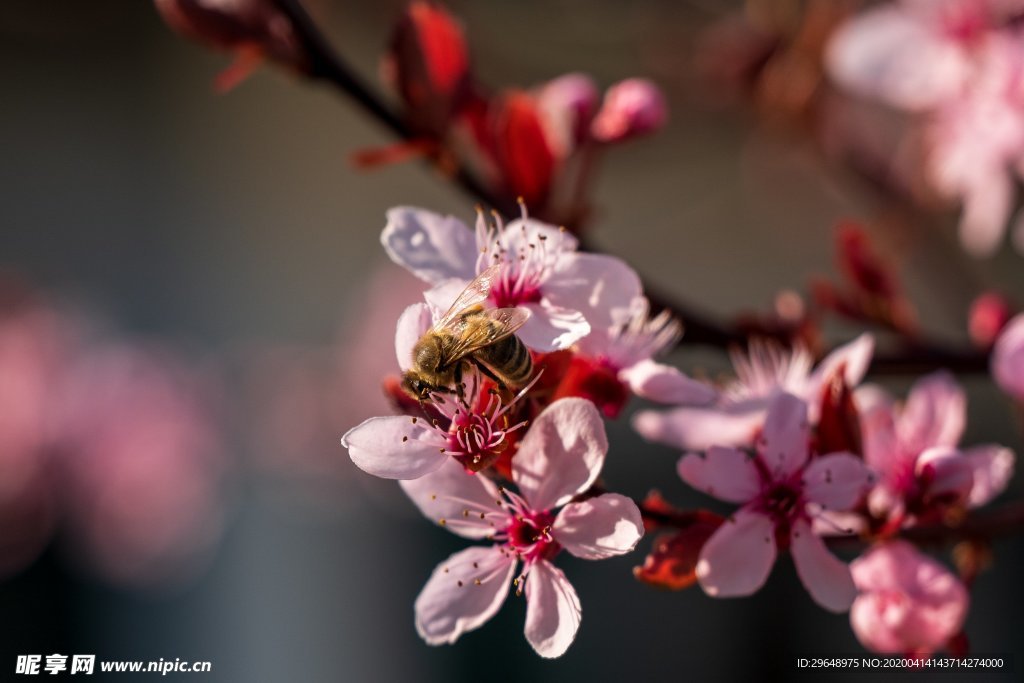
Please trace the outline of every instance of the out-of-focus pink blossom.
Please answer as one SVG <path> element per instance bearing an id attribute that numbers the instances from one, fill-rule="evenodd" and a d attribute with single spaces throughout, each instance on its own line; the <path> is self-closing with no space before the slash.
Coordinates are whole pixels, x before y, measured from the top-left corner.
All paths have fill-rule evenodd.
<path id="1" fill-rule="evenodd" d="M 591 133 L 595 139 L 604 142 L 618 142 L 629 138 L 654 132 L 663 127 L 667 121 L 667 105 L 660 89 L 649 80 L 640 78 L 630 78 L 613 85 L 607 90 L 601 107 L 591 124 Z"/>
<path id="2" fill-rule="evenodd" d="M 667 310 L 652 318 L 649 314 L 649 304 L 646 298 L 638 296 L 628 308 L 612 310 L 613 324 L 609 327 L 598 327 L 576 344 L 576 354 L 556 392 L 556 396 L 579 396 L 593 401 L 609 417 L 617 416 L 631 390 L 637 396 L 675 405 L 711 403 L 717 398 L 717 393 L 708 385 L 690 378 L 676 368 L 652 360 L 656 355 L 670 348 L 682 334 L 682 327 Z M 585 312 L 588 318 L 599 317 Z"/>
<path id="3" fill-rule="evenodd" d="M 998 338 L 993 349 L 991 365 L 992 375 L 1003 391 L 1020 401 L 1024 401 L 1024 313 L 1013 318 L 1006 326 Z"/>
<path id="4" fill-rule="evenodd" d="M 938 515 L 957 507 L 978 507 L 988 502 L 1004 489 L 1012 475 L 1015 455 L 1009 450 L 992 444 L 961 450 L 958 445 L 966 424 L 966 395 L 947 372 L 939 372 L 919 380 L 912 388 L 904 405 L 898 407 L 881 388 L 871 386 L 858 389 L 857 397 L 861 410 L 865 461 L 880 475 L 879 481 L 868 497 L 868 509 L 874 517 L 888 520 L 896 528 Z"/>
<path id="5" fill-rule="evenodd" d="M 679 461 L 678 470 L 682 479 L 693 487 L 722 500 L 743 505 L 711 535 L 700 552 L 696 573 L 703 590 L 713 597 L 747 596 L 762 588 L 775 562 L 778 545 L 788 546 L 801 580 L 815 601 L 829 611 L 840 612 L 847 610 L 857 594 L 848 567 L 829 552 L 821 538 L 812 530 L 812 519 L 823 511 L 842 512 L 855 507 L 871 482 L 871 475 L 860 459 L 848 453 L 834 453 L 811 458 L 807 404 L 791 394 L 780 393 L 770 403 L 754 458 L 733 447 L 710 447 L 705 456 L 689 453 Z"/>
<path id="6" fill-rule="evenodd" d="M 685 450 L 705 450 L 713 445 L 747 445 L 752 444 L 771 400 L 780 393 L 790 393 L 803 399 L 810 407 L 809 418 L 812 424 L 817 424 L 819 401 L 824 387 L 836 372 L 841 371 L 847 386 L 856 386 L 865 374 L 873 352 L 874 342 L 872 335 L 864 334 L 853 341 L 836 349 L 814 369 L 811 354 L 801 347 L 791 351 L 756 341 L 751 343 L 748 355 L 733 354 L 733 364 L 737 377 L 718 391 L 717 399 L 711 407 L 679 407 L 666 412 L 641 411 L 634 417 L 633 426 L 645 438 Z"/>
<path id="7" fill-rule="evenodd" d="M 896 540 L 877 545 L 850 565 L 859 594 L 851 607 L 850 619 L 855 635 L 866 648 L 881 653 L 927 655 L 944 648 L 949 641 L 961 631 L 968 609 L 969 595 L 965 587 L 955 575 L 936 561 L 919 553 L 908 541 Z"/>
<path id="8" fill-rule="evenodd" d="M 615 257 L 577 252 L 577 239 L 565 231 L 526 217 L 504 224 L 488 225 L 482 213 L 478 217 L 475 233 L 457 219 L 417 208 L 401 207 L 388 210 L 388 221 L 381 238 L 386 251 L 393 260 L 434 287 L 424 294 L 429 305 L 443 313 L 473 277 L 495 264 L 503 265 L 501 278 L 492 284 L 489 302 L 497 307 L 517 306 L 530 311 L 530 318 L 516 334 L 533 350 L 546 351 L 567 348 L 588 334 L 593 326 L 610 324 L 612 309 L 628 306 L 642 291 L 639 278 L 631 268 Z M 594 321 L 584 318 L 583 309 L 593 313 Z"/>
<path id="9" fill-rule="evenodd" d="M 498 487 L 483 475 L 468 475 L 458 463 L 449 460 L 432 473 L 401 486 L 426 516 L 456 534 L 470 539 L 495 541 L 493 546 L 477 546 L 458 552 L 439 565 L 415 601 L 416 630 L 430 645 L 453 643 L 464 633 L 479 627 L 496 613 L 508 594 L 510 582 L 517 586 L 517 594 L 525 591 L 527 606 L 525 636 L 541 657 L 560 657 L 573 642 L 581 620 L 581 606 L 575 590 L 552 560 L 563 548 L 576 557 L 592 560 L 603 559 L 631 552 L 644 533 L 640 513 L 633 500 L 617 494 L 605 494 L 570 504 L 571 499 L 589 489 L 601 471 L 608 446 L 601 418 L 591 402 L 570 398 L 556 401 L 538 416 L 523 439 L 511 469 L 519 494 Z M 516 568 L 521 560 L 523 568 L 516 578 Z"/>
<path id="10" fill-rule="evenodd" d="M 277 9 L 272 0 L 154 0 L 156 8 L 169 26 L 186 37 L 216 48 L 233 51 L 237 56 L 237 62 L 221 74 L 216 83 L 221 90 L 230 89 L 245 79 L 265 56 L 299 70 L 307 68 L 307 58 L 288 18 Z"/>
<path id="11" fill-rule="evenodd" d="M 828 61 L 832 76 L 850 90 L 905 110 L 927 113 L 928 172 L 935 187 L 944 194 L 962 202 L 961 239 L 966 249 L 978 255 L 991 254 L 1000 244 L 1014 201 L 1014 179 L 1024 162 L 1024 91 L 1021 87 L 1024 70 L 1024 37 L 1010 24 L 1024 15 L 1024 3 L 977 0 L 907 0 L 869 9 L 837 31 L 829 50 Z"/>
<path id="12" fill-rule="evenodd" d="M 985 349 L 991 348 L 1014 314 L 1014 309 L 1006 297 L 999 293 L 990 291 L 979 296 L 972 302 L 968 316 L 968 328 L 971 339 L 978 346 Z"/>
<path id="13" fill-rule="evenodd" d="M 112 580 L 136 585 L 178 579 L 188 574 L 219 537 L 222 523 L 220 484 L 222 472 L 221 443 L 198 378 L 169 357 L 126 347 L 109 347 L 84 353 L 61 386 L 62 412 L 60 455 L 69 488 L 62 497 L 68 523 L 76 533 L 75 538 L 92 568 Z"/>
<path id="14" fill-rule="evenodd" d="M 49 540 L 56 517 L 53 474 L 49 456 L 53 445 L 53 405 L 66 351 L 61 322 L 57 314 L 10 282 L 0 282 L 0 474 L 0 577 L 18 571 L 35 559 Z"/>
<path id="15" fill-rule="evenodd" d="M 539 88 L 536 93 L 537 104 L 544 121 L 544 127 L 549 142 L 555 151 L 557 156 L 564 159 L 582 142 L 588 137 L 590 124 L 595 112 L 599 96 L 597 88 L 590 76 L 580 73 L 570 73 L 553 79 Z"/>

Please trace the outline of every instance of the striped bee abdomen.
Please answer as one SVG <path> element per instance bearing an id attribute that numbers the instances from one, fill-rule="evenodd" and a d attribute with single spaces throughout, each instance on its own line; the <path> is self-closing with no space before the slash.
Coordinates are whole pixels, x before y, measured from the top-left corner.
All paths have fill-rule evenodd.
<path id="1" fill-rule="evenodd" d="M 475 352 L 475 358 L 484 365 L 509 386 L 523 386 L 528 382 L 532 373 L 532 360 L 528 349 L 515 335 L 511 335 Z"/>

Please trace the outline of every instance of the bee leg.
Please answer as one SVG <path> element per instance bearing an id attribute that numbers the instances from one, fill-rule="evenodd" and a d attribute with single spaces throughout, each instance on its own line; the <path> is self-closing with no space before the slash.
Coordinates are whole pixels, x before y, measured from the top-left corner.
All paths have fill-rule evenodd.
<path id="1" fill-rule="evenodd" d="M 474 364 L 481 373 L 496 383 L 500 389 L 507 389 L 507 388 L 504 382 L 484 365 L 482 363 L 474 361 Z"/>
<path id="2" fill-rule="evenodd" d="M 463 382 L 463 371 L 464 363 L 459 362 L 456 366 L 454 372 L 454 378 L 456 389 L 457 398 L 461 404 L 466 405 L 465 396 L 465 386 Z"/>

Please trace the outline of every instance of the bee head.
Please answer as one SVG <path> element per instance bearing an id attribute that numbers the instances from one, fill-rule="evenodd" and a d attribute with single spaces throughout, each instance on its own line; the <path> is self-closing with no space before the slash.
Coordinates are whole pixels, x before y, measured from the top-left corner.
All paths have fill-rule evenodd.
<path id="1" fill-rule="evenodd" d="M 433 387 L 419 376 L 415 371 L 410 370 L 403 374 L 401 385 L 404 390 L 414 398 L 422 402 L 428 400 Z"/>

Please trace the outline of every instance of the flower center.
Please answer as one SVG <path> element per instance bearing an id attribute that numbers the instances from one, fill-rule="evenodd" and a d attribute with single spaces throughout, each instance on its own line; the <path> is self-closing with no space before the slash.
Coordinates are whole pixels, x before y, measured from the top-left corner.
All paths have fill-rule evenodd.
<path id="1" fill-rule="evenodd" d="M 535 303 L 541 300 L 540 288 L 543 268 L 532 267 L 536 264 L 536 259 L 524 259 L 518 265 L 510 264 L 502 270 L 502 277 L 492 285 L 490 296 L 492 302 L 497 308 L 513 307 L 526 303 Z"/>
<path id="2" fill-rule="evenodd" d="M 777 520 L 789 520 L 799 508 L 801 500 L 801 494 L 799 490 L 787 483 L 775 483 L 762 495 L 762 510 Z"/>
<path id="3" fill-rule="evenodd" d="M 448 433 L 448 451 L 466 468 L 475 472 L 487 467 L 497 458 L 507 445 L 505 440 L 506 432 L 484 415 L 459 410 L 454 414 Z"/>
<path id="4" fill-rule="evenodd" d="M 506 530 L 508 545 L 522 557 L 524 561 L 528 562 L 539 559 L 553 557 L 561 548 L 549 533 L 555 518 L 554 514 L 548 511 L 538 512 L 523 510 L 511 517 L 509 525 Z"/>

